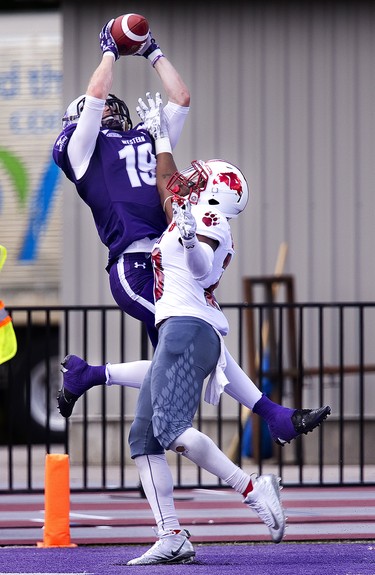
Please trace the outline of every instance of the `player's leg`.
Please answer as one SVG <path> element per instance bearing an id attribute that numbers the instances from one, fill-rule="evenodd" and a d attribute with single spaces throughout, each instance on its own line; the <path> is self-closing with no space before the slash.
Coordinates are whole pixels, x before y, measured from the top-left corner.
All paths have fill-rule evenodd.
<path id="1" fill-rule="evenodd" d="M 155 349 L 158 339 L 158 332 L 155 326 L 155 310 L 153 294 L 153 287 L 154 283 L 153 272 L 150 253 L 131 253 L 120 256 L 116 264 L 113 264 L 109 272 L 110 284 L 111 292 L 116 302 L 122 311 L 145 324 L 151 343 Z"/>
<path id="2" fill-rule="evenodd" d="M 153 281 L 153 273 L 150 254 L 144 253 L 132 253 L 120 256 L 117 262 L 111 266 L 109 272 L 111 292 L 116 302 L 122 311 L 143 322 L 146 326 L 152 345 L 156 346 L 158 334 L 154 324 Z M 70 417 L 76 402 L 80 396 L 94 386 L 115 383 L 111 381 L 110 370 L 105 366 L 92 366 L 87 364 L 85 360 L 75 355 L 67 355 L 62 362 L 63 383 L 57 397 L 59 412 L 66 418 Z M 122 385 L 133 387 L 139 387 L 148 368 L 140 364 L 132 366 L 129 374 L 129 367 L 124 367 Z M 119 383 L 116 374 L 116 383 Z M 114 369 L 117 375 L 118 370 Z"/>
<path id="3" fill-rule="evenodd" d="M 227 364 L 225 370 L 225 374 L 229 382 L 224 389 L 229 395 L 261 417 L 267 422 L 273 440 L 277 443 L 281 445 L 288 443 L 303 433 L 307 433 L 311 431 L 321 424 L 324 419 L 330 414 L 331 410 L 329 406 L 325 406 L 314 409 L 293 409 L 282 406 L 272 401 L 265 395 L 260 390 L 235 361 L 226 348 L 225 356 Z"/>
<path id="4" fill-rule="evenodd" d="M 199 466 L 219 477 L 245 497 L 245 502 L 256 511 L 269 528 L 273 541 L 278 542 L 282 539 L 285 527 L 285 516 L 280 502 L 279 481 L 275 476 L 262 476 L 252 481 L 250 476 L 232 462 L 214 443 L 210 438 L 191 427 L 199 403 L 204 380 L 216 367 L 220 354 L 220 340 L 210 325 L 195 318 L 178 318 L 169 318 L 161 327 L 159 335 L 159 342 L 151 368 L 146 378 L 150 385 L 151 406 L 153 435 L 164 449 L 172 449 L 176 452 L 184 455 Z M 138 454 L 145 443 L 141 436 L 138 446 L 132 440 L 131 445 L 132 456 Z M 145 409 L 137 410 L 141 419 Z M 144 393 L 142 385 L 140 394 Z"/>
<path id="5" fill-rule="evenodd" d="M 142 555 L 129 561 L 127 565 L 138 565 L 172 563 L 189 563 L 193 561 L 195 554 L 194 548 L 189 540 L 191 534 L 181 527 L 176 513 L 173 495 L 173 478 L 164 453 L 160 455 L 146 455 L 135 458 L 135 462 L 141 479 L 143 489 L 154 515 L 157 526 L 155 530 L 158 538 L 155 544 Z"/>
<path id="6" fill-rule="evenodd" d="M 130 451 L 138 470 L 144 491 L 154 516 L 158 533 L 162 533 L 169 530 L 179 530 L 180 526 L 173 500 L 173 479 L 165 457 L 164 449 L 154 436 L 152 423 L 153 413 L 151 384 L 154 365 L 158 360 L 158 350 L 157 348 L 154 359 L 142 385 L 137 402 L 135 416 L 130 429 L 129 438 Z"/>
<path id="7" fill-rule="evenodd" d="M 221 479 L 244 497 L 243 502 L 255 511 L 269 529 L 272 539 L 276 543 L 280 542 L 284 535 L 286 520 L 280 497 L 279 478 L 273 475 L 263 475 L 252 478 L 228 458 L 209 437 L 190 426 L 169 446 L 174 451 L 186 457 L 197 465 Z"/>
<path id="8" fill-rule="evenodd" d="M 150 369 L 141 388 L 134 421 L 131 427 L 129 438 L 131 453 L 139 471 L 143 488 L 154 515 L 157 526 L 158 541 L 143 555 L 130 561 L 129 565 L 165 563 L 182 563 L 191 561 L 195 553 L 189 541 L 189 533 L 181 528 L 174 505 L 173 496 L 173 482 L 160 440 L 169 445 L 173 438 L 190 425 L 199 404 L 204 378 L 215 368 L 220 352 L 220 345 L 218 337 L 210 325 L 195 318 L 170 318 L 160 327 L 159 342 Z"/>

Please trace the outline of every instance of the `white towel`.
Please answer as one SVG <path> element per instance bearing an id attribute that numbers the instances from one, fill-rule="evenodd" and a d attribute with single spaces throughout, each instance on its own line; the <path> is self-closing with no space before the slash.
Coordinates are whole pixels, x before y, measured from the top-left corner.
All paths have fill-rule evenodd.
<path id="1" fill-rule="evenodd" d="M 221 334 L 214 328 L 220 340 L 220 354 L 216 368 L 212 372 L 209 377 L 205 392 L 204 400 L 208 403 L 214 405 L 218 405 L 222 393 L 225 387 L 229 382 L 225 375 L 224 371 L 226 367 L 225 346 L 223 338 Z"/>

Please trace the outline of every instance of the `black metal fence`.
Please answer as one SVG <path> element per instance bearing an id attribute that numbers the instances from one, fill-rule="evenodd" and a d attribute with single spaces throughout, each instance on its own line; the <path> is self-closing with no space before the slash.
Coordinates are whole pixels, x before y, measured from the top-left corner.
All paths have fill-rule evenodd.
<path id="1" fill-rule="evenodd" d="M 275 472 L 281 476 L 285 485 L 375 485 L 375 479 L 375 367 L 373 347 L 375 332 L 375 303 L 255 303 L 247 298 L 247 303 L 221 305 L 232 327 L 227 346 L 256 384 L 275 400 L 291 407 L 314 407 L 329 403 L 333 413 L 320 428 L 282 448 L 271 443 L 267 427 L 224 393 L 219 407 L 209 406 L 202 401 L 194 424 L 210 436 L 227 455 L 250 472 Z M 10 309 L 18 341 L 18 352 L 14 358 L 0 366 L 0 492 L 41 492 L 44 488 L 44 461 L 46 453 L 70 453 L 71 491 L 134 489 L 138 484 L 137 473 L 128 453 L 127 438 L 138 390 L 117 386 L 93 388 L 78 401 L 72 417 L 67 423 L 57 411 L 56 395 L 62 380 L 59 363 L 66 353 L 75 353 L 87 359 L 91 364 L 114 363 L 150 358 L 152 353 L 145 332 L 138 323 L 126 317 L 114 306 L 40 307 L 17 307 Z M 219 486 L 220 482 L 181 457 L 168 453 L 177 488 Z"/>

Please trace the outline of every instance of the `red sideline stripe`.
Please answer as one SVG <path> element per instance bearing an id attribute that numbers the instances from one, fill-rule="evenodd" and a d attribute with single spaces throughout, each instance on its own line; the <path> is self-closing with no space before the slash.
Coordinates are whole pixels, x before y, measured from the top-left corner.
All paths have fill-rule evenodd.
<path id="1" fill-rule="evenodd" d="M 329 499 L 325 500 L 303 499 L 298 500 L 283 498 L 283 505 L 287 508 L 303 508 L 307 507 L 312 508 L 339 507 L 347 506 L 354 507 L 375 507 L 375 500 L 365 499 L 349 499 L 341 500 Z M 94 503 L 71 503 L 70 507 L 71 511 L 90 511 L 95 514 L 99 511 L 116 510 L 150 510 L 148 503 L 143 500 L 141 502 L 127 501 L 120 503 L 108 503 L 104 502 Z M 34 503 L 0 503 L 0 512 L 11 511 L 43 511 L 44 507 L 43 503 L 36 504 Z M 176 500 L 175 505 L 179 510 L 188 509 L 217 509 L 218 505 L 217 501 L 190 501 L 184 502 Z M 220 509 L 231 509 L 242 508 L 243 504 L 241 500 L 237 501 L 220 501 Z"/>

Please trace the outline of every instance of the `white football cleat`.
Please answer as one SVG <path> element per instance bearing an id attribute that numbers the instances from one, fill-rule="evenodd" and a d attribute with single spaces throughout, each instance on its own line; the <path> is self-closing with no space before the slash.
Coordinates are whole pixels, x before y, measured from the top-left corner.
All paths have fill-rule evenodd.
<path id="1" fill-rule="evenodd" d="M 253 482 L 253 490 L 244 498 L 244 503 L 254 510 L 269 529 L 273 542 L 278 543 L 282 540 L 285 531 L 286 519 L 280 498 L 280 479 L 271 474 L 269 475 L 262 475 L 256 478 Z"/>
<path id="2" fill-rule="evenodd" d="M 186 530 L 175 530 L 172 529 L 158 533 L 159 538 L 153 546 L 141 556 L 127 562 L 127 566 L 138 565 L 167 564 L 176 564 L 189 563 L 193 562 L 195 556 L 195 552 L 193 547 L 189 540 L 191 534 Z"/>

